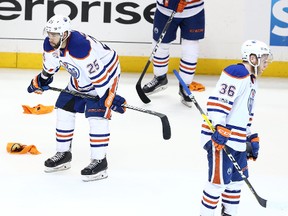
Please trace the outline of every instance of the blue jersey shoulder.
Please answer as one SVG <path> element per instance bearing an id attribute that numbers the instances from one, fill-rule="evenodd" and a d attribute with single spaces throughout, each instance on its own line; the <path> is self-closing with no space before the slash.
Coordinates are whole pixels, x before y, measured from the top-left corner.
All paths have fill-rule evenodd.
<path id="1" fill-rule="evenodd" d="M 90 40 L 89 42 L 84 35 L 77 31 L 72 31 L 70 36 L 68 46 L 69 54 L 74 57 L 77 58 L 84 58 L 88 56 L 90 52 L 91 48 Z"/>
<path id="2" fill-rule="evenodd" d="M 45 52 L 50 52 L 54 50 L 54 48 L 50 45 L 49 40 L 49 39 L 50 38 L 46 37 L 43 44 L 43 48 Z"/>
<path id="3" fill-rule="evenodd" d="M 237 64 L 235 65 L 231 65 L 225 68 L 224 71 L 228 74 L 233 77 L 239 78 L 243 78 L 249 75 L 250 74 L 248 70 L 247 70 L 243 64 Z"/>

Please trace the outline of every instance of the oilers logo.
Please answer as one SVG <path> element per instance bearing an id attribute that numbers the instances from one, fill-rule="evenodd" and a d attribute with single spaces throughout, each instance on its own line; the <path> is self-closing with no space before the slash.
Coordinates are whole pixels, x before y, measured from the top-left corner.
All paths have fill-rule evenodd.
<path id="1" fill-rule="evenodd" d="M 159 33 L 159 30 L 156 26 L 154 29 L 154 33 L 157 34 Z"/>
<path id="2" fill-rule="evenodd" d="M 227 170 L 227 174 L 230 175 L 232 174 L 232 168 L 230 166 Z"/>
<path id="3" fill-rule="evenodd" d="M 256 92 L 256 90 L 255 89 L 251 89 L 250 95 L 248 101 L 248 105 L 247 103 L 249 114 L 253 113 L 252 112 L 252 110 L 255 98 Z"/>
<path id="4" fill-rule="evenodd" d="M 69 72 L 71 76 L 77 79 L 78 77 L 79 79 L 79 69 L 73 65 L 69 63 L 60 61 L 61 66 L 65 68 L 65 71 L 66 69 L 68 73 Z"/>

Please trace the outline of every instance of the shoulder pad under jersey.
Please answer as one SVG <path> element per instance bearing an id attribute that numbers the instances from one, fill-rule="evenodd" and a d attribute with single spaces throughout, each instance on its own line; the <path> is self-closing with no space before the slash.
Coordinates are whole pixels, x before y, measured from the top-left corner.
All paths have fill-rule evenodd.
<path id="1" fill-rule="evenodd" d="M 90 53 L 91 47 L 90 41 L 87 40 L 86 37 L 77 31 L 72 31 L 69 40 L 68 49 L 70 55 L 76 58 L 83 58 L 87 57 Z"/>
<path id="2" fill-rule="evenodd" d="M 250 73 L 249 72 L 245 67 L 243 64 L 237 64 L 235 65 L 231 65 L 225 68 L 224 71 L 227 74 L 233 77 L 238 78 L 243 78 L 247 77 Z"/>
<path id="3" fill-rule="evenodd" d="M 43 44 L 43 48 L 45 52 L 50 52 L 54 50 L 54 48 L 50 45 L 49 40 L 49 39 L 50 38 L 46 37 Z"/>

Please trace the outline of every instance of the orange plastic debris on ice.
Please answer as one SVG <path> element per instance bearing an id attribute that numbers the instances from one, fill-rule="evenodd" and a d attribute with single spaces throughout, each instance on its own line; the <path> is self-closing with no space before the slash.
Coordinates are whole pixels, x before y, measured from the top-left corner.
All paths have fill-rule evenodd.
<path id="1" fill-rule="evenodd" d="M 47 106 L 40 104 L 37 105 L 33 107 L 31 107 L 27 105 L 22 105 L 23 111 L 24 109 L 23 113 L 26 114 L 37 114 L 35 115 L 44 114 L 50 113 L 54 110 L 54 106 Z"/>
<path id="2" fill-rule="evenodd" d="M 199 91 L 200 92 L 205 91 L 205 86 L 200 83 L 194 82 L 194 81 L 189 85 L 189 89 L 192 91 Z"/>
<path id="3" fill-rule="evenodd" d="M 19 143 L 11 142 L 7 144 L 6 149 L 8 153 L 15 154 L 24 154 L 29 153 L 34 155 L 41 154 L 41 152 L 39 152 L 35 145 L 24 145 Z"/>

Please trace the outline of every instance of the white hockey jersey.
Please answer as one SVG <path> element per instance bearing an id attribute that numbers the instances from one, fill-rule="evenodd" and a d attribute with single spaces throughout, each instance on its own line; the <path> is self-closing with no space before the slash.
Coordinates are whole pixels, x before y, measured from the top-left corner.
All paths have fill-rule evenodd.
<path id="1" fill-rule="evenodd" d="M 44 41 L 43 65 L 43 69 L 49 74 L 53 74 L 57 72 L 62 65 L 71 75 L 68 85 L 68 89 L 71 90 L 89 94 L 94 96 L 99 95 L 99 98 L 103 96 L 107 89 L 111 87 L 116 79 L 118 79 L 120 72 L 120 66 L 117 53 L 104 44 L 92 37 L 83 33 L 76 31 L 72 31 L 69 38 L 65 49 L 56 50 L 50 45 L 48 36 Z"/>
<path id="2" fill-rule="evenodd" d="M 236 65 L 231 65 L 224 69 L 212 93 L 209 97 L 207 103 L 207 115 L 214 127 L 218 124 L 225 126 L 230 129 L 232 133 L 226 145 L 238 151 L 246 151 L 246 136 L 251 134 L 250 128 L 254 113 L 254 105 L 257 86 L 255 75 L 250 74 L 243 64 L 238 64 Z M 202 125 L 201 136 L 201 144 L 204 146 L 211 138 L 212 132 L 204 121 Z"/>
<path id="3" fill-rule="evenodd" d="M 186 0 L 188 3 L 185 7 L 183 12 L 179 13 L 176 13 L 174 17 L 177 18 L 185 18 L 193 16 L 197 14 L 204 9 L 204 0 Z M 169 9 L 164 6 L 164 1 L 166 0 L 157 0 L 157 4 L 156 6 L 159 11 L 167 16 L 170 16 L 172 12 L 173 11 Z"/>

